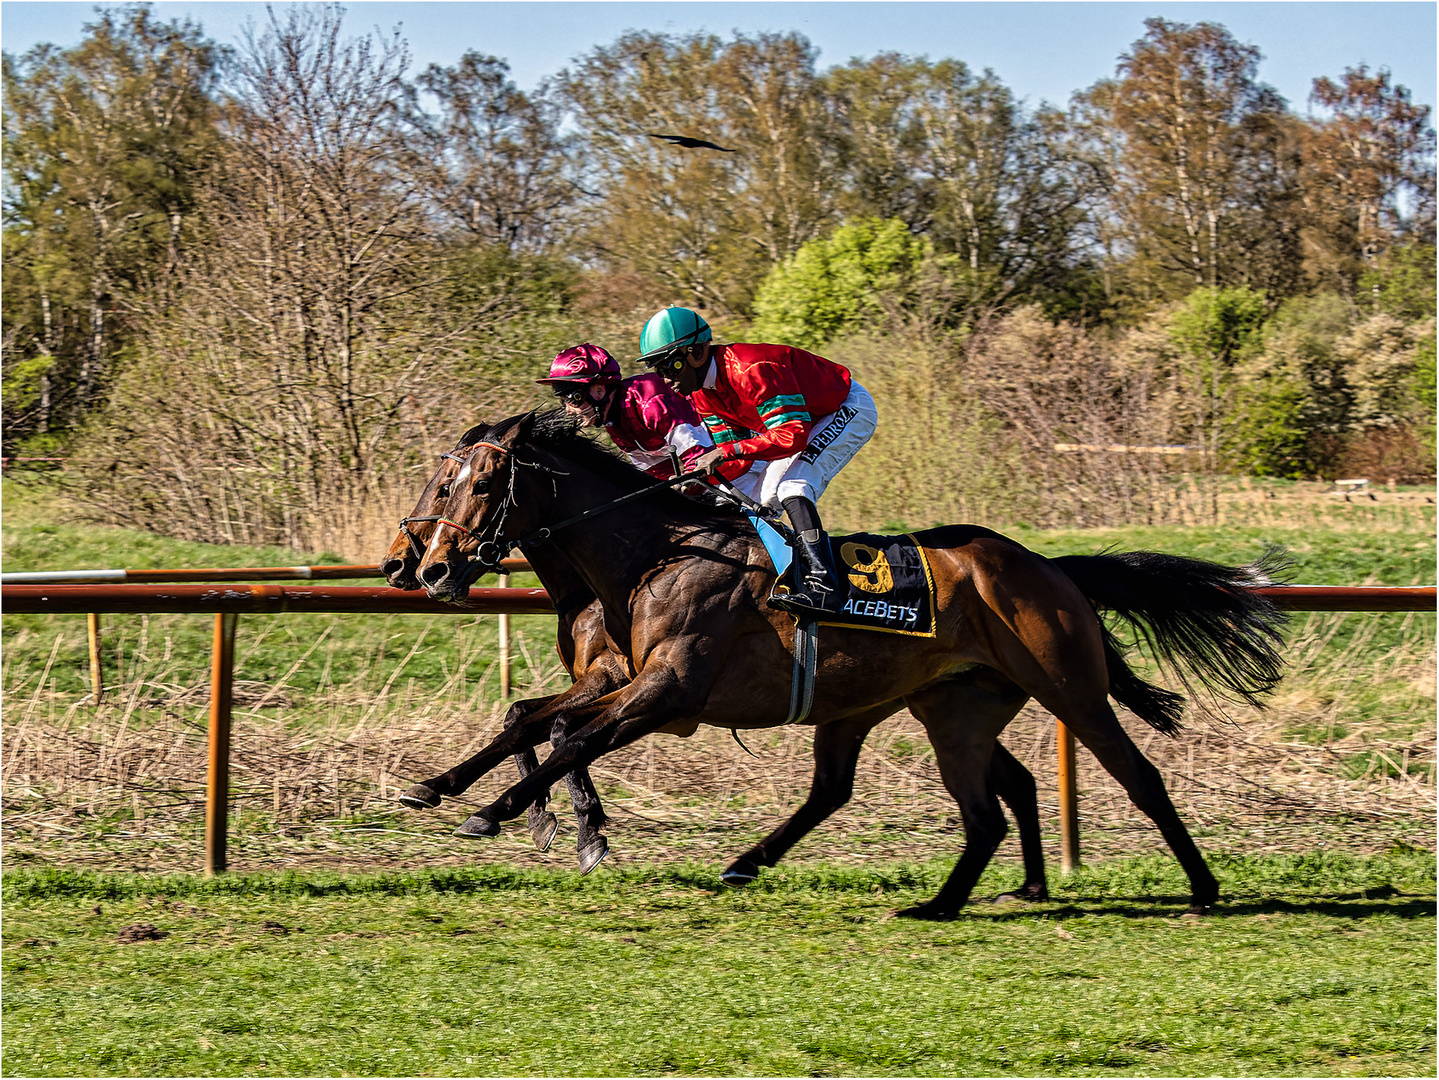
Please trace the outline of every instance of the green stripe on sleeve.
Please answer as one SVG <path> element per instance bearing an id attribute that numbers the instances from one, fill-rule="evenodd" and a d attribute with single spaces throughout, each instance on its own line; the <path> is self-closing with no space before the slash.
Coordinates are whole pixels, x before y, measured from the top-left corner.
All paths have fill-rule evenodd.
<path id="1" fill-rule="evenodd" d="M 758 411 L 761 418 L 771 427 L 770 414 L 782 412 L 803 415 L 808 418 L 805 400 L 801 395 L 777 395 L 760 404 Z"/>
<path id="2" fill-rule="evenodd" d="M 710 415 L 704 415 L 702 419 L 717 446 L 720 446 L 740 441 L 740 435 L 728 424 L 718 416 Z"/>

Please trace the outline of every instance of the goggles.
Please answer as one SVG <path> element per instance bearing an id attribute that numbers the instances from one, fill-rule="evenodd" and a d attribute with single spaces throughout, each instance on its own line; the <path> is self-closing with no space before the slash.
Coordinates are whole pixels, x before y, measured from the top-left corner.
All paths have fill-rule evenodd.
<path id="1" fill-rule="evenodd" d="M 563 384 L 556 386 L 555 393 L 560 400 L 570 404 L 583 405 L 588 399 L 588 384 Z"/>
<path id="2" fill-rule="evenodd" d="M 685 366 L 688 348 L 682 347 L 660 355 L 646 361 L 646 365 L 663 376 L 678 376 Z"/>

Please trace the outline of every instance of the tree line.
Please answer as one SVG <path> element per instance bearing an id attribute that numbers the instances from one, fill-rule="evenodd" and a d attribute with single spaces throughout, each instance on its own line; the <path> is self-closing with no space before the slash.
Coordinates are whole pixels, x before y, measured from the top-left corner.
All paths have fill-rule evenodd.
<path id="1" fill-rule="evenodd" d="M 162 22 L 141 4 L 100 11 L 79 46 L 4 56 L 3 397 L 5 453 L 63 448 L 82 471 L 84 493 L 132 523 L 194 521 L 196 534 L 314 546 L 314 505 L 358 506 L 384 496 L 406 466 L 487 408 L 522 405 L 534 367 L 562 346 L 590 337 L 624 355 L 644 314 L 670 302 L 701 308 L 719 328 L 817 348 L 861 334 L 945 358 L 1002 430 L 1021 440 L 1040 428 L 1062 440 L 1078 421 L 1024 419 L 1004 380 L 1038 361 L 995 349 L 1035 319 L 1111 372 L 1098 386 L 1120 415 L 1136 357 L 1170 406 L 1143 437 L 1199 445 L 1210 468 L 1293 476 L 1322 474 L 1382 443 L 1396 475 L 1433 470 L 1434 138 L 1427 111 L 1385 71 L 1360 66 L 1317 79 L 1302 115 L 1257 78 L 1262 54 L 1216 25 L 1151 20 L 1108 77 L 1075 93 L 1065 108 L 1027 105 L 995 76 L 959 61 L 884 53 L 818 71 L 815 50 L 801 34 L 630 34 L 590 50 L 531 92 L 516 87 L 503 60 L 476 52 L 415 73 L 398 34 L 349 35 L 340 8 L 314 5 L 275 11 L 231 46 L 216 45 L 191 21 Z M 681 148 L 659 134 L 697 136 L 733 151 Z"/>

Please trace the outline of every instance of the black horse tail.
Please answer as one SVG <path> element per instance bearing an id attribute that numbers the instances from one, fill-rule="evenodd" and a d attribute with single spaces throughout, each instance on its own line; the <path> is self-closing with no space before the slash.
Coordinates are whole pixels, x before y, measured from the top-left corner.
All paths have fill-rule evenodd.
<path id="1" fill-rule="evenodd" d="M 1097 608 L 1113 613 L 1143 641 L 1158 661 L 1192 693 L 1199 688 L 1212 695 L 1263 708 L 1263 697 L 1272 691 L 1282 676 L 1283 661 L 1280 650 L 1287 613 L 1271 600 L 1254 592 L 1255 587 L 1270 585 L 1289 567 L 1281 552 L 1274 548 L 1254 563 L 1238 568 L 1164 553 L 1141 551 L 1064 556 L 1052 559 Z M 1171 736 L 1179 731 L 1185 697 L 1142 680 L 1128 665 L 1119 637 L 1105 624 L 1103 643 L 1112 696 L 1156 729 Z"/>

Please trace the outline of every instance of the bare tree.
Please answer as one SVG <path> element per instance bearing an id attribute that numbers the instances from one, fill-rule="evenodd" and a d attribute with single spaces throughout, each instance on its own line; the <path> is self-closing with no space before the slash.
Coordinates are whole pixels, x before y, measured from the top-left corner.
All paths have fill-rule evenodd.
<path id="1" fill-rule="evenodd" d="M 434 165 L 431 193 L 436 203 L 460 229 L 484 243 L 501 245 L 514 252 L 542 252 L 555 245 L 580 194 L 570 175 L 573 140 L 559 134 L 560 111 L 543 88 L 531 96 L 520 91 L 509 79 L 505 61 L 469 50 L 451 69 L 432 64 L 416 81 L 438 102 L 439 114 L 427 122 Z"/>
<path id="2" fill-rule="evenodd" d="M 395 468 L 429 449 L 416 436 L 425 417 L 449 410 L 475 385 L 477 364 L 461 362 L 476 329 L 503 307 L 503 298 L 461 299 L 425 208 L 413 131 L 406 120 L 405 49 L 398 37 L 346 39 L 337 8 L 295 8 L 246 34 L 227 88 L 224 159 L 203 196 L 212 241 L 188 267 L 173 303 L 155 298 L 142 316 L 144 354 L 116 391 L 112 409 L 84 452 L 88 497 L 105 501 L 115 517 L 180 535 L 307 547 L 342 546 L 364 503 L 380 497 Z"/>

